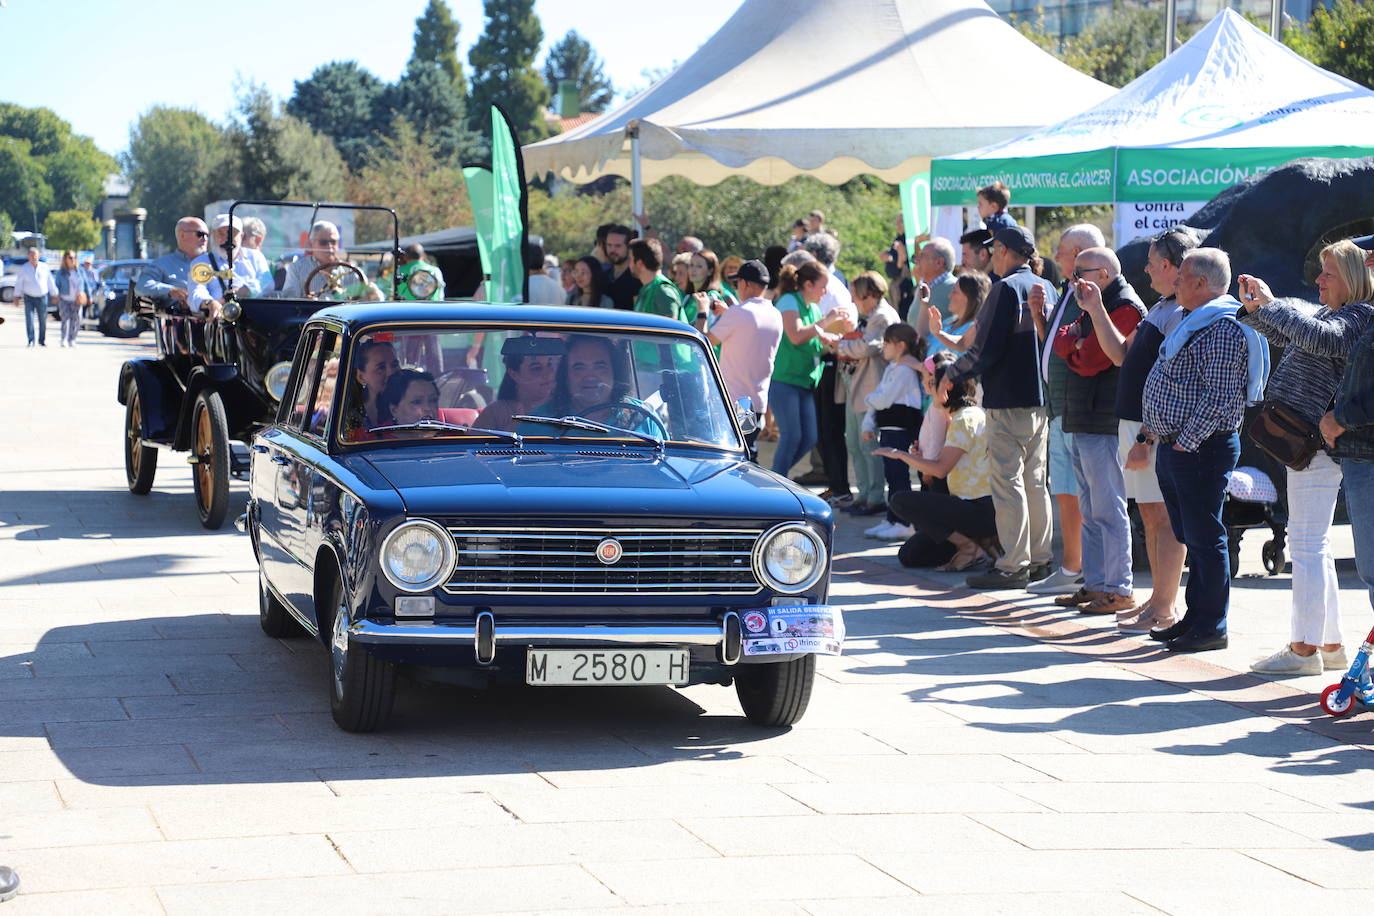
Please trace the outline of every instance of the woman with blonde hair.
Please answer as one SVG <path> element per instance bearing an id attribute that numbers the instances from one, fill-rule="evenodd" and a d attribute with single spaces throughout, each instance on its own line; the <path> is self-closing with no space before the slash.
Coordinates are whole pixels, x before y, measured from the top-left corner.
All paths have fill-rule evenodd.
<path id="1" fill-rule="evenodd" d="M 1245 274 L 1237 278 L 1243 310 L 1239 318 L 1285 351 L 1270 376 L 1265 393 L 1266 404 L 1278 404 L 1308 423 L 1315 434 L 1341 382 L 1348 354 L 1374 318 L 1374 275 L 1365 265 L 1365 252 L 1347 239 L 1327 246 L 1320 254 L 1321 271 L 1316 280 L 1321 305 L 1294 299 L 1275 299 L 1263 280 Z M 1288 532 L 1293 564 L 1290 642 L 1277 652 L 1253 663 L 1250 670 L 1265 674 L 1314 674 L 1348 667 L 1339 626 L 1339 592 L 1329 534 L 1343 469 L 1321 448 L 1305 466 L 1287 471 Z"/>
<path id="2" fill-rule="evenodd" d="M 73 348 L 81 324 L 82 311 L 90 302 L 95 290 L 87 274 L 79 269 L 76 253 L 71 250 L 65 250 L 62 255 L 60 268 L 53 274 L 58 291 L 58 312 L 61 323 L 61 335 L 60 346 Z"/>
<path id="3" fill-rule="evenodd" d="M 779 428 L 779 439 L 772 467 L 774 472 L 784 476 L 817 442 L 817 419 L 814 392 L 820 380 L 821 370 L 820 356 L 825 345 L 834 343 L 840 338 L 822 328 L 819 304 L 830 279 L 830 273 L 813 259 L 798 266 L 788 265 L 783 268 L 779 284 L 780 294 L 774 304 L 782 314 L 784 332 L 775 358 L 768 399 Z"/>

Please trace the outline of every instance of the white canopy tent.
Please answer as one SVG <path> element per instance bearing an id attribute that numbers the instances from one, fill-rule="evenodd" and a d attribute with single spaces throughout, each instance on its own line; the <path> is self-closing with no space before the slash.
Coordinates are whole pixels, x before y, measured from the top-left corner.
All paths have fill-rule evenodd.
<path id="1" fill-rule="evenodd" d="M 742 175 L 764 184 L 779 184 L 804 173 L 834 185 L 866 172 L 895 184 L 929 167 L 930 158 L 1015 136 L 1093 105 L 1111 94 L 1112 88 L 1068 67 L 1024 38 L 980 0 L 747 0 L 713 37 L 667 77 L 623 105 L 563 135 L 524 147 L 524 162 L 530 174 L 552 173 L 580 184 L 611 174 L 632 178 L 637 198 L 641 187 L 677 174 L 709 186 L 731 175 Z"/>
<path id="2" fill-rule="evenodd" d="M 1111 203 L 1131 208 L 1132 221 L 1118 221 L 1118 242 L 1167 228 L 1231 185 L 1300 157 L 1352 158 L 1374 154 L 1374 91 L 1314 65 L 1231 11 L 1225 9 L 1174 53 L 1110 97 L 1065 120 L 1000 143 L 937 159 L 932 165 L 932 197 L 936 206 L 969 204 L 977 189 L 996 179 L 1008 184 L 1017 203 L 1044 205 Z"/>

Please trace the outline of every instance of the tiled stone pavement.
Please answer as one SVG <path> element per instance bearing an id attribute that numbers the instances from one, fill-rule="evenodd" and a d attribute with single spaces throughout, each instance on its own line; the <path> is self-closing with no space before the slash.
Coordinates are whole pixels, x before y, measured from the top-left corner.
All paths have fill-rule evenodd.
<path id="1" fill-rule="evenodd" d="M 1316 714 L 1311 692 L 1334 676 L 1274 684 L 1239 672 L 1284 631 L 1287 577 L 1239 582 L 1243 647 L 1203 659 L 1167 659 L 1151 647 L 1037 603 L 1005 604 L 896 569 L 891 548 L 861 541 L 843 521 L 834 598 L 846 608 L 852 638 L 844 658 L 824 660 L 810 713 L 791 731 L 753 730 L 739 718 L 732 691 L 718 687 L 600 692 L 509 690 L 486 695 L 406 684 L 394 728 L 371 736 L 336 731 L 327 712 L 324 652 L 303 640 L 269 640 L 256 628 L 253 560 L 242 535 L 201 531 L 195 520 L 187 468 L 165 456 L 154 494 L 139 499 L 124 492 L 120 451 L 122 412 L 113 399 L 118 362 L 148 347 L 85 336 L 77 350 L 25 350 L 18 311 L 5 305 L 0 342 L 5 448 L 0 449 L 0 861 L 19 870 L 25 887 L 4 913 L 191 913 L 248 912 L 423 913 L 631 909 L 656 913 L 1269 913 L 1366 907 L 1374 897 L 1374 713 L 1330 723 Z M 1369 603 L 1345 581 L 1349 639 L 1364 631 Z M 1246 563 L 1255 568 L 1259 537 L 1249 538 Z"/>

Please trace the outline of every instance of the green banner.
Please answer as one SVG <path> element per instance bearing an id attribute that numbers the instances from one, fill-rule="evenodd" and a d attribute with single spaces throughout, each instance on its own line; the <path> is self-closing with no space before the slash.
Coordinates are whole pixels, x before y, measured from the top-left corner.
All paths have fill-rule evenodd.
<path id="1" fill-rule="evenodd" d="M 936 159 L 932 163 L 932 193 L 935 205 L 973 205 L 977 190 L 998 179 L 1010 188 L 1013 204 L 1045 206 L 1126 202 L 1162 202 L 1208 200 L 1230 186 L 1279 167 L 1295 159 L 1308 157 L 1353 158 L 1374 155 L 1374 147 L 1341 146 L 1337 147 L 1303 147 L 1215 149 L 1164 148 L 1104 149 L 1089 152 L 1005 160 Z"/>
<path id="2" fill-rule="evenodd" d="M 492 211 L 491 280 L 487 298 L 493 302 L 508 302 L 523 301 L 525 276 L 524 249 L 525 232 L 521 202 L 524 183 L 520 161 L 510 125 L 500 110 L 492 105 Z"/>
<path id="3" fill-rule="evenodd" d="M 492 272 L 491 261 L 491 248 L 493 213 L 493 177 L 490 170 L 479 167 L 464 167 L 463 172 L 472 210 L 481 266 L 484 276 L 490 277 Z"/>
<path id="4" fill-rule="evenodd" d="M 1116 202 L 1145 202 L 1195 200 L 1209 200 L 1224 190 L 1255 175 L 1261 175 L 1298 158 L 1317 157 L 1340 159 L 1374 155 L 1374 147 L 1341 146 L 1337 147 L 1313 147 L 1210 149 L 1164 148 L 1156 149 L 1122 149 L 1119 154 Z"/>
<path id="5" fill-rule="evenodd" d="M 909 261 L 913 261 L 916 254 L 913 245 L 913 239 L 918 236 L 930 234 L 931 197 L 930 172 L 919 172 L 899 184 L 899 198 L 901 202 L 906 247 Z"/>
<path id="6" fill-rule="evenodd" d="M 1086 152 L 1021 159 L 987 160 L 936 159 L 932 163 L 932 195 L 935 206 L 949 205 L 972 206 L 979 189 L 999 180 L 1009 188 L 1013 205 L 1056 205 L 1113 202 L 1113 178 L 1114 151 L 1105 149 Z"/>

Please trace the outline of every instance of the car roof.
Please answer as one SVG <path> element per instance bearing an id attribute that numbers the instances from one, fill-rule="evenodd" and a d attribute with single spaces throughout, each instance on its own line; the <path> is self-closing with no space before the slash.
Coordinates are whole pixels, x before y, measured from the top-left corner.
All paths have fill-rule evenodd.
<path id="1" fill-rule="evenodd" d="M 380 322 L 404 322 L 425 323 L 451 321 L 491 322 L 496 324 L 513 321 L 586 326 L 603 329 L 609 325 L 629 331 L 660 331 L 697 333 L 694 328 L 679 320 L 656 315 L 615 309 L 478 302 L 392 301 L 331 306 L 316 313 L 313 320 L 334 319 L 352 327 Z"/>

